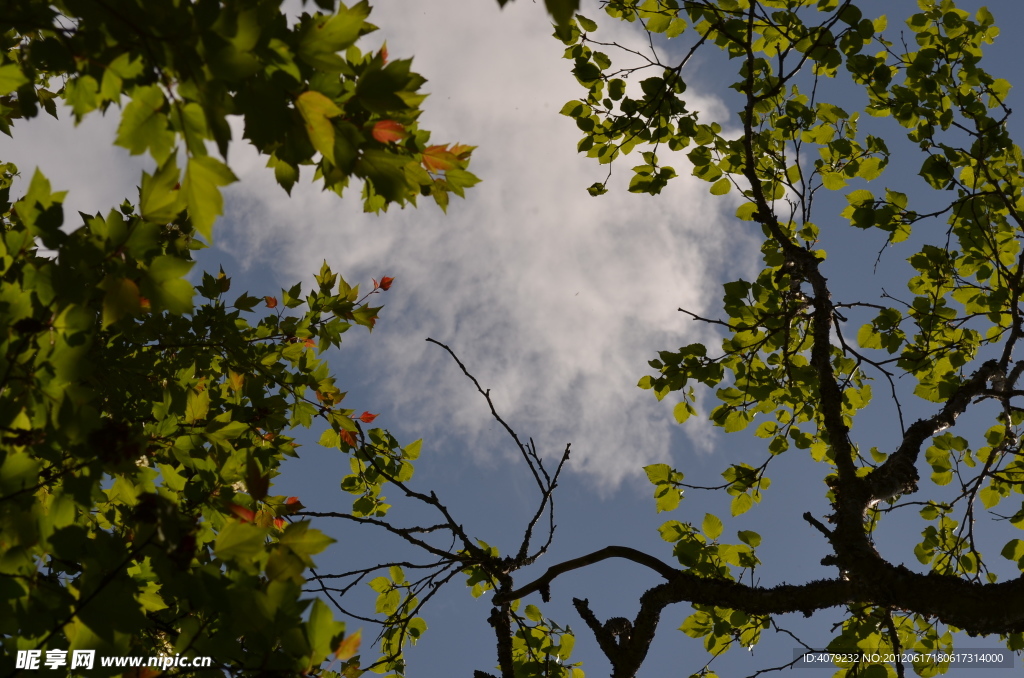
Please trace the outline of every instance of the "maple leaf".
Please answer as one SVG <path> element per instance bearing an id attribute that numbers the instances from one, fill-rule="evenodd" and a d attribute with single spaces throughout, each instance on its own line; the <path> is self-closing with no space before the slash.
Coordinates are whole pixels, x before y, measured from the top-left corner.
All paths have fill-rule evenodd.
<path id="1" fill-rule="evenodd" d="M 459 161 L 458 157 L 449 150 L 447 146 L 443 145 L 434 145 L 426 148 L 423 153 L 422 162 L 428 171 L 439 172 L 457 168 Z"/>
<path id="2" fill-rule="evenodd" d="M 352 447 L 357 447 L 357 442 L 355 438 L 351 432 L 343 429 L 344 430 L 339 431 L 339 438 L 347 444 Z"/>
<path id="3" fill-rule="evenodd" d="M 334 149 L 335 131 L 330 119 L 342 115 L 342 110 L 326 96 L 316 91 L 307 91 L 298 96 L 295 104 L 306 123 L 306 127 L 309 138 L 314 148 L 333 164 L 335 163 Z"/>
<path id="4" fill-rule="evenodd" d="M 384 290 L 389 290 L 394 280 L 394 277 L 383 276 L 379 284 L 380 288 Z"/>
<path id="5" fill-rule="evenodd" d="M 287 521 L 283 518 L 275 518 L 273 522 L 276 529 L 281 530 L 285 528 Z"/>
<path id="6" fill-rule="evenodd" d="M 399 141 L 407 135 L 404 126 L 397 122 L 392 120 L 382 120 L 374 124 L 372 131 L 373 138 L 379 142 L 384 143 Z"/>
<path id="7" fill-rule="evenodd" d="M 379 53 L 381 57 L 383 63 L 386 64 L 388 60 L 388 52 L 387 47 L 385 42 L 382 47 Z"/>
<path id="8" fill-rule="evenodd" d="M 313 348 L 316 344 L 315 340 L 312 338 L 306 338 L 303 343 L 305 347 L 309 348 Z"/>
<path id="9" fill-rule="evenodd" d="M 458 169 L 465 169 L 467 163 L 472 152 L 477 147 L 463 144 L 454 144 L 452 145 L 436 145 L 427 147 L 423 152 L 422 163 L 427 170 L 435 173 Z"/>
<path id="10" fill-rule="evenodd" d="M 448 151 L 461 160 L 468 160 L 468 159 L 472 152 L 477 147 L 463 144 L 453 144 Z"/>
<path id="11" fill-rule="evenodd" d="M 361 628 L 355 632 L 347 636 L 340 644 L 338 648 L 335 652 L 335 656 L 339 659 L 346 660 L 354 656 L 359 650 L 361 643 Z"/>
<path id="12" fill-rule="evenodd" d="M 368 411 L 364 411 L 358 418 L 364 423 L 372 423 L 379 414 L 372 414 Z"/>
<path id="13" fill-rule="evenodd" d="M 244 384 L 245 376 L 246 375 L 229 370 L 228 375 L 228 382 L 229 388 L 234 391 L 241 390 Z"/>
<path id="14" fill-rule="evenodd" d="M 228 509 L 240 519 L 243 523 L 252 523 L 255 519 L 255 512 L 247 508 L 234 503 L 228 503 Z"/>
<path id="15" fill-rule="evenodd" d="M 270 296 L 265 296 L 264 298 L 267 307 L 271 309 L 275 308 L 278 304 L 278 300 L 274 297 Z"/>

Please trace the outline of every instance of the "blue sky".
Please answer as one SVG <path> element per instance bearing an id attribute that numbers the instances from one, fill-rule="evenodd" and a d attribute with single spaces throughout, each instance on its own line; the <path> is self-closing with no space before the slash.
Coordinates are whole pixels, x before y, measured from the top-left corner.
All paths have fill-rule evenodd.
<path id="1" fill-rule="evenodd" d="M 354 329 L 331 359 L 350 408 L 381 413 L 377 421 L 403 441 L 425 439 L 416 482 L 445 499 L 470 533 L 508 552 L 539 499 L 527 471 L 477 392 L 443 351 L 424 341 L 428 336 L 449 344 L 492 395 L 505 420 L 553 460 L 572 442 L 572 459 L 556 498 L 558 530 L 549 556 L 516 580 L 525 583 L 553 563 L 613 544 L 634 546 L 671 562 L 670 548 L 658 536 L 656 527 L 669 518 L 699 524 L 706 511 L 728 516 L 728 497 L 690 493 L 673 515 L 656 515 L 642 466 L 670 462 L 695 483 L 714 483 L 728 463 L 762 461 L 763 442 L 744 435 L 724 436 L 697 419 L 680 428 L 671 421 L 671 402 L 660 403 L 634 386 L 657 351 L 716 337 L 675 309 L 715 315 L 722 281 L 755 275 L 760 266 L 754 227 L 733 218 L 736 202 L 708 195 L 708 185 L 690 177 L 684 156 L 661 158 L 682 174 L 657 198 L 626 193 L 631 157 L 617 165 L 609 195 L 591 199 L 584 187 L 603 178 L 605 169 L 575 153 L 578 129 L 557 110 L 581 93 L 539 3 L 519 0 L 500 12 L 494 1 L 419 0 L 415 3 L 380 1 L 371 19 L 383 29 L 365 39 L 367 48 L 387 41 L 391 58 L 415 56 L 415 69 L 429 79 L 422 126 L 433 131 L 435 141 L 477 144 L 472 169 L 484 181 L 444 214 L 431 204 L 378 216 L 364 215 L 356 193 L 342 201 L 305 181 L 288 198 L 254 152 L 236 144 L 228 161 L 241 180 L 226 192 L 226 213 L 199 264 L 234 276 L 233 288 L 261 296 L 310 278 L 324 259 L 352 283 L 394 276 L 378 326 L 371 335 Z M 111 145 L 117 120 L 93 117 L 78 127 L 44 118 L 19 127 L 2 152 L 28 176 L 38 163 L 57 189 L 70 189 L 67 213 L 104 211 L 135 191 L 140 170 L 148 164 Z M 746 528 L 762 533 L 760 583 L 799 582 L 835 575 L 818 563 L 827 545 L 799 516 L 829 512 L 821 472 L 795 449 L 772 462 L 772 488 L 759 508 L 726 524 L 725 539 Z M 431 629 L 410 656 L 411 676 L 468 676 L 495 663 L 486 599 L 475 600 L 455 581 L 424 614 Z M 545 613 L 578 631 L 576 656 L 592 676 L 607 674 L 607 664 L 570 604 L 572 596 L 589 598 L 599 618 L 635 615 L 638 596 L 658 579 L 638 565 L 606 563 L 557 580 Z M 887 252 L 876 274 L 870 269 L 884 240 L 833 222 L 822 240 L 833 250 L 827 273 L 839 292 L 898 286 L 903 254 Z M 310 509 L 345 510 L 349 498 L 337 488 L 349 465 L 339 452 L 316 447 L 317 429 L 277 484 L 281 493 L 298 495 Z M 674 630 L 690 614 L 686 605 L 668 609 L 643 676 L 687 676 L 707 661 L 701 645 Z M 320 572 L 345 571 L 402 553 L 385 535 L 329 524 L 320 526 L 340 540 L 318 560 Z M 689 67 L 691 106 L 727 122 L 736 119 L 720 96 L 727 76 L 720 59 L 700 59 Z M 876 381 L 875 405 L 859 432 L 861 446 L 893 447 L 894 420 Z M 756 648 L 752 664 L 733 649 L 716 666 L 748 667 L 743 674 L 790 659 L 794 641 L 781 637 Z M 882 534 L 886 554 L 910 563 L 920 524 L 912 516 L 890 522 L 912 530 L 902 542 L 893 528 Z M 808 620 L 779 618 L 812 645 L 827 644 L 832 613 Z M 1006 78 L 1021 49 L 1007 29 L 988 68 Z M 600 20 L 601 12 L 591 6 L 583 12 L 607 26 L 602 39 L 637 42 L 631 27 Z M 1005 30 L 1020 18 L 1016 2 L 987 2 Z M 889 9 L 892 28 L 915 6 L 908 0 L 897 3 L 864 2 L 861 7 Z M 396 522 L 421 520 L 417 507 L 398 507 Z M 373 609 L 369 592 L 352 607 Z"/>

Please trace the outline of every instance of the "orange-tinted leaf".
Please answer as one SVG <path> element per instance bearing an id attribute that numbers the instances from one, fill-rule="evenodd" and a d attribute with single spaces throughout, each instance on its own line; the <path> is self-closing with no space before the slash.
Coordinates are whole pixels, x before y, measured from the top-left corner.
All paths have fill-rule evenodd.
<path id="1" fill-rule="evenodd" d="M 381 279 L 379 284 L 380 288 L 386 291 L 390 288 L 395 278 L 386 276 Z"/>
<path id="2" fill-rule="evenodd" d="M 339 438 L 350 446 L 352 447 L 356 447 L 357 443 L 355 438 L 351 432 L 343 429 L 344 430 L 339 431 Z"/>
<path id="3" fill-rule="evenodd" d="M 268 528 L 275 524 L 276 520 L 277 520 L 272 513 L 266 510 L 259 510 L 256 514 L 254 524 L 263 528 Z"/>
<path id="4" fill-rule="evenodd" d="M 383 63 L 387 64 L 388 58 L 388 52 L 387 47 L 385 42 L 380 51 L 380 55 Z"/>
<path id="5" fill-rule="evenodd" d="M 304 346 L 308 348 L 312 348 L 316 345 L 316 341 L 312 338 L 308 338 L 303 341 Z"/>
<path id="6" fill-rule="evenodd" d="M 364 411 L 358 418 L 365 423 L 372 423 L 379 414 L 372 414 L 368 411 Z"/>
<path id="7" fill-rule="evenodd" d="M 244 375 L 229 370 L 228 375 L 228 384 L 230 389 L 234 391 L 238 391 L 242 389 L 244 382 Z"/>
<path id="8" fill-rule="evenodd" d="M 455 154 L 451 153 L 446 146 L 437 145 L 427 147 L 424 151 L 422 160 L 423 164 L 429 171 L 438 172 L 457 168 L 458 164 L 458 159 Z"/>
<path id="9" fill-rule="evenodd" d="M 298 498 L 293 496 L 286 499 L 284 508 L 288 514 L 294 513 L 301 510 L 305 508 L 305 507 Z"/>
<path id="10" fill-rule="evenodd" d="M 465 160 L 468 159 L 472 152 L 477 147 L 461 144 L 455 144 L 450 147 L 450 152 L 461 160 Z"/>
<path id="11" fill-rule="evenodd" d="M 140 310 L 147 311 L 151 310 L 151 301 L 146 297 L 141 295 L 139 296 Z"/>
<path id="12" fill-rule="evenodd" d="M 335 653 L 336 657 L 342 660 L 346 660 L 358 653 L 361 643 L 361 628 L 345 638 L 339 646 Z"/>
<path id="13" fill-rule="evenodd" d="M 406 135 L 405 127 L 396 121 L 388 120 L 383 120 L 374 124 L 372 135 L 374 139 L 382 143 L 392 142 L 402 140 Z"/>
<path id="14" fill-rule="evenodd" d="M 251 523 L 255 521 L 255 514 L 252 510 L 234 503 L 229 503 L 228 506 L 229 510 L 239 518 L 242 522 Z"/>
<path id="15" fill-rule="evenodd" d="M 278 300 L 274 297 L 270 296 L 265 296 L 265 302 L 267 307 L 271 309 L 275 308 L 278 304 Z"/>
<path id="16" fill-rule="evenodd" d="M 287 521 L 283 518 L 275 518 L 273 522 L 276 529 L 282 530 L 287 526 Z"/>

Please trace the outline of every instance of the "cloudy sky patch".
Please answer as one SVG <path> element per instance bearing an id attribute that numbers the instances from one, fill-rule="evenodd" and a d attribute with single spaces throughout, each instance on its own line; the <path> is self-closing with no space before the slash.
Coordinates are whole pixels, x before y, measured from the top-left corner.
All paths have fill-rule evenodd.
<path id="1" fill-rule="evenodd" d="M 366 49 L 376 49 L 386 38 L 392 59 L 415 55 L 414 68 L 429 79 L 422 126 L 433 131 L 432 141 L 477 144 L 471 169 L 484 180 L 462 200 L 454 198 L 445 216 L 432 203 L 379 216 L 362 214 L 356 189 L 344 202 L 304 180 L 289 199 L 250 149 L 240 146 L 232 150 L 231 165 L 242 180 L 228 191 L 228 228 L 218 232 L 218 243 L 251 267 L 273 266 L 281 282 L 307 276 L 325 259 L 353 282 L 386 275 L 397 278 L 378 328 L 364 348 L 375 386 L 395 407 L 388 418 L 421 435 L 461 440 L 471 454 L 495 455 L 486 432 L 494 430 L 482 400 L 443 351 L 424 342 L 428 336 L 449 344 L 492 394 L 503 415 L 524 435 L 533 435 L 541 449 L 554 454 L 573 442 L 573 470 L 586 473 L 600 488 L 611 489 L 649 463 L 670 460 L 671 407 L 635 387 L 657 351 L 709 338 L 707 331 L 675 310 L 682 306 L 699 313 L 720 296 L 720 270 L 745 272 L 757 254 L 732 215 L 735 203 L 708 195 L 708 185 L 687 176 L 673 181 L 660 197 L 640 196 L 626 192 L 631 166 L 642 163 L 638 152 L 616 163 L 609 195 L 592 199 L 584 189 L 605 176 L 607 168 L 574 152 L 580 135 L 572 120 L 557 113 L 565 101 L 583 95 L 540 7 L 523 1 L 500 12 L 495 4 L 439 0 L 408 5 L 381 3 L 371 17 L 383 30 L 366 38 Z M 661 153 L 663 163 L 688 176 L 685 155 Z M 690 439 L 706 450 L 709 432 L 693 426 Z M 693 96 L 693 107 L 721 109 L 718 100 Z"/>
<path id="2" fill-rule="evenodd" d="M 365 38 L 364 49 L 377 49 L 386 40 L 392 58 L 415 57 L 414 68 L 429 79 L 422 126 L 433 131 L 435 143 L 461 142 L 478 146 L 471 168 L 484 182 L 451 203 L 447 216 L 429 201 L 380 216 L 362 214 L 357 186 L 343 201 L 312 184 L 309 168 L 290 199 L 275 183 L 263 159 L 244 143 L 233 144 L 229 161 L 241 181 L 225 190 L 226 214 L 216 232 L 215 248 L 199 265 L 214 269 L 227 254 L 243 264 L 235 287 L 267 285 L 260 294 L 310 277 L 325 259 L 354 284 L 387 274 L 397 279 L 373 337 L 356 337 L 336 359 L 341 383 L 360 378 L 387 409 L 388 425 L 479 459 L 495 459 L 495 428 L 480 397 L 442 350 L 423 341 L 428 336 L 449 344 L 491 392 L 500 412 L 525 436 L 533 436 L 543 452 L 558 454 L 569 441 L 575 450 L 571 467 L 608 491 L 639 472 L 643 464 L 671 460 L 671 407 L 634 386 L 657 351 L 712 338 L 707 328 L 688 320 L 677 308 L 701 312 L 720 297 L 720 280 L 750 272 L 758 257 L 744 226 L 731 217 L 736 203 L 708 195 L 708 184 L 691 178 L 684 154 L 659 150 L 660 160 L 682 174 L 658 197 L 628 194 L 629 167 L 643 163 L 637 152 L 616 162 L 608 196 L 592 199 L 584 188 L 604 178 L 608 169 L 574 151 L 581 134 L 571 119 L 557 114 L 564 102 L 584 95 L 540 5 L 521 0 L 500 11 L 494 2 L 379 3 L 371 19 L 383 29 Z M 5 146 L 5 158 L 17 162 L 26 178 L 39 164 L 57 189 L 68 189 L 67 222 L 77 224 L 76 211 L 104 212 L 137 193 L 140 171 L 153 163 L 112 145 L 119 116 L 92 114 L 75 130 L 66 111 L 57 122 L 46 116 L 18 124 L 16 139 Z M 692 420 L 685 430 L 693 449 L 710 451 L 714 436 L 707 423 Z M 690 86 L 689 106 L 721 116 L 722 103 Z M 631 26 L 607 20 L 602 40 L 636 43 Z"/>

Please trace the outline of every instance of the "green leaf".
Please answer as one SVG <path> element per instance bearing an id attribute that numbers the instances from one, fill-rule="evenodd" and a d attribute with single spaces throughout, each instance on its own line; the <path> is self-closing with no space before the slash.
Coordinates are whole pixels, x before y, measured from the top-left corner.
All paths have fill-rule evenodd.
<path id="1" fill-rule="evenodd" d="M 576 19 L 583 30 L 590 32 L 596 31 L 598 27 L 596 23 L 580 14 L 576 14 Z"/>
<path id="2" fill-rule="evenodd" d="M 175 134 L 169 127 L 168 117 L 163 111 L 166 104 L 164 94 L 158 85 L 136 87 L 132 93 L 132 99 L 124 109 L 115 143 L 129 150 L 132 155 L 142 154 L 148 150 L 159 166 L 163 164 L 171 153 L 175 140 Z"/>
<path id="3" fill-rule="evenodd" d="M 821 173 L 822 182 L 825 188 L 829 190 L 839 190 L 846 186 L 846 179 L 842 174 L 835 172 L 830 172 L 826 171 Z"/>
<path id="4" fill-rule="evenodd" d="M 737 534 L 738 538 L 744 543 L 754 548 L 756 548 L 761 542 L 761 537 L 757 532 L 749 531 L 739 531 Z"/>
<path id="5" fill-rule="evenodd" d="M 683 496 L 681 491 L 670 485 L 666 484 L 660 486 L 655 492 L 656 504 L 656 513 L 675 510 L 679 505 Z"/>
<path id="6" fill-rule="evenodd" d="M 227 522 L 215 540 L 214 552 L 218 558 L 225 560 L 251 559 L 264 551 L 264 546 L 267 530 L 251 524 L 231 520 Z"/>
<path id="7" fill-rule="evenodd" d="M 178 186 L 180 174 L 175 157 L 172 156 L 152 175 L 143 171 L 140 194 L 140 210 L 144 219 L 160 224 L 172 222 L 185 207 L 185 202 Z"/>
<path id="8" fill-rule="evenodd" d="M 70 105 L 77 124 L 81 118 L 98 106 L 99 83 L 91 76 L 85 75 L 71 80 L 66 84 L 64 96 L 66 102 Z M 2 84 L 0 84 L 0 90 L 2 90 Z M 3 67 L 0 67 L 1 72 Z"/>
<path id="9" fill-rule="evenodd" d="M 736 496 L 731 503 L 731 515 L 736 516 L 740 515 L 748 511 L 753 506 L 753 501 L 749 494 L 744 493 Z"/>
<path id="10" fill-rule="evenodd" d="M 336 540 L 325 535 L 320 531 L 309 527 L 310 521 L 300 521 L 289 524 L 284 533 L 280 538 L 280 543 L 286 545 L 298 554 L 306 556 L 318 554 Z"/>
<path id="11" fill-rule="evenodd" d="M 308 64 L 328 73 L 337 73 L 346 69 L 346 61 L 336 53 L 351 47 L 360 35 L 370 10 L 369 3 L 360 2 L 349 9 L 342 4 L 335 15 L 331 16 L 318 15 L 308 22 L 299 39 L 298 56 Z"/>
<path id="12" fill-rule="evenodd" d="M 723 528 L 722 520 L 712 514 L 706 513 L 702 523 L 702 532 L 709 538 L 713 540 L 717 539 L 721 535 Z"/>
<path id="13" fill-rule="evenodd" d="M 545 0 L 545 5 L 549 13 L 554 20 L 555 24 L 559 26 L 563 26 L 567 25 L 579 8 L 580 3 L 579 0 Z"/>
<path id="14" fill-rule="evenodd" d="M 713 184 L 710 190 L 712 195 L 723 195 L 728 194 L 732 187 L 732 183 L 731 179 L 727 177 L 724 177 Z"/>
<path id="15" fill-rule="evenodd" d="M 921 170 L 919 174 L 935 189 L 942 189 L 946 187 L 953 178 L 953 171 L 945 157 L 937 155 L 930 155 L 924 162 Z"/>
<path id="16" fill-rule="evenodd" d="M 140 313 L 141 303 L 138 285 L 131 279 L 108 276 L 103 285 L 105 290 L 102 314 L 102 327 L 106 328 L 117 322 L 126 315 L 134 315 Z"/>
<path id="17" fill-rule="evenodd" d="M 30 81 L 24 74 L 20 66 L 16 64 L 11 63 L 0 66 L 0 96 L 5 96 L 13 92 Z"/>
<path id="18" fill-rule="evenodd" d="M 223 200 L 219 188 L 237 181 L 237 177 L 224 163 L 210 156 L 194 156 L 189 159 L 181 189 L 193 223 L 197 230 L 208 239 L 212 239 L 212 228 L 217 216 L 223 214 Z"/>
<path id="19" fill-rule="evenodd" d="M 650 482 L 656 485 L 662 483 L 669 482 L 672 471 L 670 466 L 666 464 L 655 464 L 644 467 L 644 470 Z"/>
<path id="20" fill-rule="evenodd" d="M 296 106 L 305 121 L 307 133 L 314 148 L 333 164 L 335 163 L 335 130 L 329 118 L 341 115 L 342 111 L 335 103 L 321 93 L 314 91 L 308 91 L 300 94 L 296 101 Z"/>
<path id="21" fill-rule="evenodd" d="M 696 411 L 692 404 L 684 400 L 678 403 L 673 409 L 673 417 L 677 423 L 681 424 L 688 420 L 692 416 L 696 414 Z"/>

